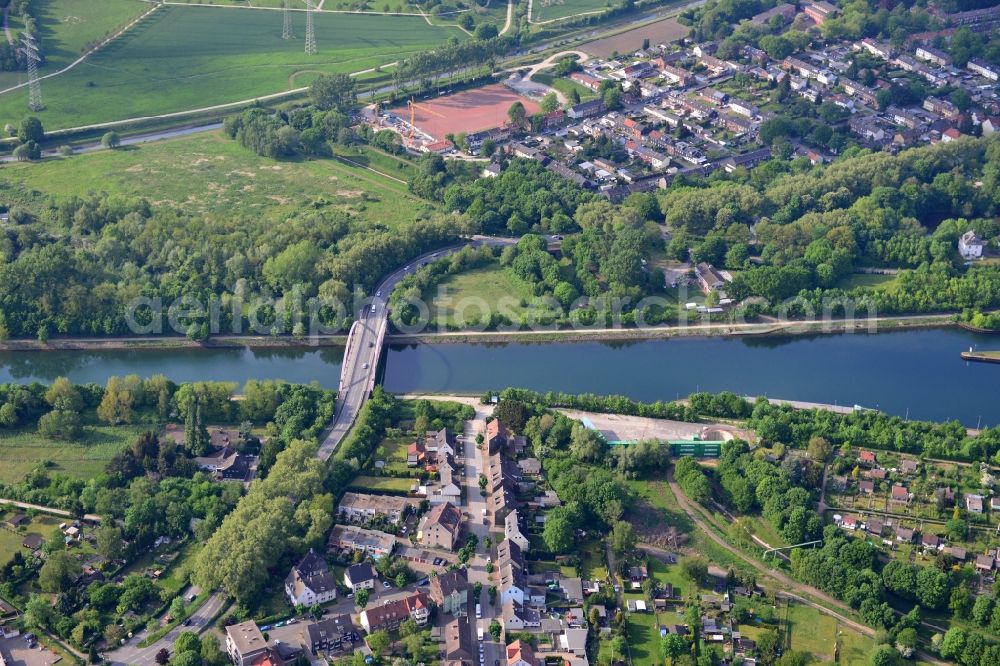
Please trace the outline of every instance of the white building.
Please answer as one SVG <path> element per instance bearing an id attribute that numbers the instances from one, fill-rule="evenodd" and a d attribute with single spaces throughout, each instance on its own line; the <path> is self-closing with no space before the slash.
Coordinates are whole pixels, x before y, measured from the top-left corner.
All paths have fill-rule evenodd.
<path id="1" fill-rule="evenodd" d="M 985 242 L 974 231 L 970 230 L 961 236 L 958 242 L 958 250 L 963 259 L 970 260 L 981 258 L 983 253 Z"/>

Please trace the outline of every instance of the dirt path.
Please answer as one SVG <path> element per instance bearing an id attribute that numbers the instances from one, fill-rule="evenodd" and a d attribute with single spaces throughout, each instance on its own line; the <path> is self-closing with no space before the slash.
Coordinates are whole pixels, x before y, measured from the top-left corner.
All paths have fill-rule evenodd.
<path id="1" fill-rule="evenodd" d="M 65 510 L 48 507 L 41 505 L 0 498 L 0 504 L 15 506 L 19 508 L 33 510 L 68 518 L 73 518 L 74 514 Z M 85 514 L 82 519 L 89 522 L 97 523 L 101 523 L 101 517 L 93 514 Z"/>

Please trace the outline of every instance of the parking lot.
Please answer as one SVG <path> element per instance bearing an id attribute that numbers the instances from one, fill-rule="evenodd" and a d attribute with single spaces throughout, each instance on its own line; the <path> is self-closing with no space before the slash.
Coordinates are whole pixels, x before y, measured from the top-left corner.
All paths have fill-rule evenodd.
<path id="1" fill-rule="evenodd" d="M 49 666 L 61 660 L 60 656 L 34 642 L 35 647 L 31 648 L 23 636 L 18 636 L 12 638 L 0 639 L 0 652 L 8 666 Z"/>

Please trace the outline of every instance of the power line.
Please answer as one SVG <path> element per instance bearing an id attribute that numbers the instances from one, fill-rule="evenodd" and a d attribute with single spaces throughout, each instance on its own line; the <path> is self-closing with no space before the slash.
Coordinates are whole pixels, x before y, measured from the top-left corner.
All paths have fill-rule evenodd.
<path id="1" fill-rule="evenodd" d="M 289 0 L 283 0 L 283 25 L 282 38 L 286 40 L 293 38 L 291 19 L 291 14 L 289 4 Z"/>
<path id="2" fill-rule="evenodd" d="M 314 27 L 314 0 L 305 0 L 307 6 L 306 17 L 305 53 L 309 55 L 315 55 L 317 52 L 317 48 Z"/>
<path id="3" fill-rule="evenodd" d="M 44 105 L 42 101 L 40 87 L 40 81 L 38 75 L 38 64 L 41 59 L 34 37 L 30 32 L 25 32 L 22 39 L 23 48 L 23 52 L 27 61 L 27 66 L 29 78 L 29 99 L 28 106 L 31 111 L 37 112 L 44 109 Z"/>

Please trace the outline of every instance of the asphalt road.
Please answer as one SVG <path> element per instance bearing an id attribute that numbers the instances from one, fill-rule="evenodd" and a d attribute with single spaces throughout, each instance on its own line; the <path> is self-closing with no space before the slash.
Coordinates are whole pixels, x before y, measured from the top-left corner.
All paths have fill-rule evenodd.
<path id="1" fill-rule="evenodd" d="M 220 121 L 206 124 L 193 125 L 138 134 L 122 137 L 119 148 L 173 138 L 215 130 L 223 127 Z M 99 140 L 88 143 L 76 145 L 74 149 L 74 154 L 83 154 L 106 149 Z M 58 148 L 51 148 L 42 151 L 42 158 L 55 157 L 59 155 Z M 17 162 L 16 158 L 12 155 L 0 156 L 0 162 Z"/>
<path id="2" fill-rule="evenodd" d="M 206 600 L 190 618 L 190 626 L 181 625 L 173 629 L 156 642 L 145 648 L 139 648 L 138 644 L 149 634 L 145 630 L 137 634 L 121 647 L 107 654 L 111 666 L 155 666 L 155 656 L 160 649 L 165 648 L 172 652 L 172 646 L 182 631 L 200 632 L 209 627 L 212 618 L 220 611 L 227 600 L 223 593 L 216 592 Z M 183 593 L 186 597 L 191 594 L 197 594 L 196 588 L 187 588 Z"/>
<path id="3" fill-rule="evenodd" d="M 338 396 L 333 420 L 321 444 L 318 455 L 323 461 L 328 459 L 350 429 L 369 395 L 369 387 L 373 386 L 383 344 L 378 338 L 380 328 L 386 324 L 389 313 L 388 298 L 395 286 L 407 275 L 415 270 L 421 263 L 449 255 L 468 245 L 479 247 L 485 244 L 496 246 L 501 246 L 515 243 L 513 239 L 478 237 L 464 244 L 423 254 L 413 259 L 410 264 L 396 270 L 383 279 L 376 288 L 376 293 L 362 304 L 356 315 L 356 323 L 346 349 L 341 374 L 341 391 Z"/>

